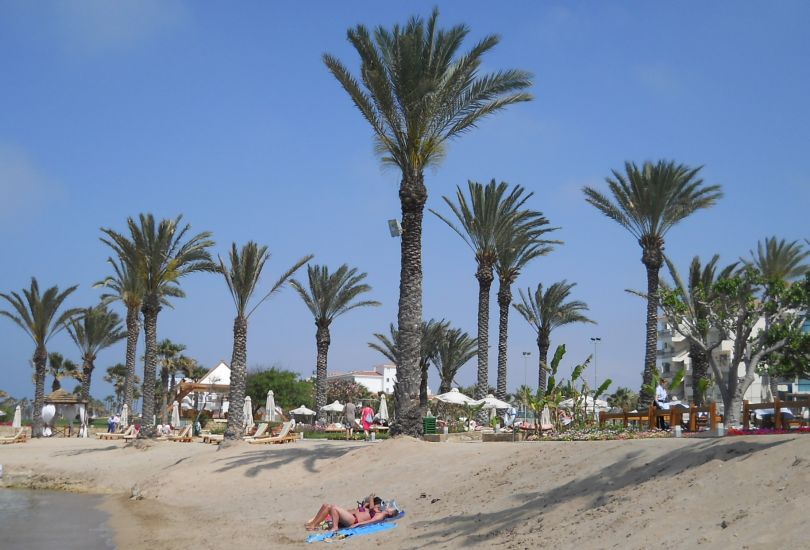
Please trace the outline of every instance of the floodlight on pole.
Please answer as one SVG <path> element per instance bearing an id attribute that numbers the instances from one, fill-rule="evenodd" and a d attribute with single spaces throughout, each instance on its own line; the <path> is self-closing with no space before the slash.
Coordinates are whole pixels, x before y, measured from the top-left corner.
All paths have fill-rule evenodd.
<path id="1" fill-rule="evenodd" d="M 594 361 L 594 390 L 596 390 L 598 386 L 597 377 L 597 346 L 601 341 L 601 337 L 591 337 L 590 339 L 594 345 L 594 352 L 593 357 Z"/>
<path id="2" fill-rule="evenodd" d="M 402 228 L 399 220 L 395 219 L 388 220 L 388 224 L 390 235 L 394 238 L 402 236 Z"/>

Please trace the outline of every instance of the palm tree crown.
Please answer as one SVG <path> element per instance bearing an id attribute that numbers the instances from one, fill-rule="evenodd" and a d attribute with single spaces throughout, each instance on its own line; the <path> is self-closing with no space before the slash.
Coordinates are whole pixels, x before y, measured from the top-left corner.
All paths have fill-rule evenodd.
<path id="1" fill-rule="evenodd" d="M 585 302 L 578 300 L 567 301 L 576 283 L 569 283 L 565 280 L 554 283 L 544 290 L 542 283 L 539 284 L 533 294 L 529 288 L 525 293 L 521 288 L 520 293 L 521 302 L 512 305 L 533 328 L 537 334 L 537 339 L 539 355 L 539 390 L 546 391 L 546 376 L 548 369 L 547 358 L 550 345 L 550 335 L 553 330 L 562 326 L 574 323 L 596 323 L 584 314 L 589 308 Z"/>
<path id="2" fill-rule="evenodd" d="M 477 340 L 459 328 L 446 330 L 440 342 L 434 361 L 440 377 L 440 384 L 439 393 L 445 393 L 451 390 L 453 381 L 461 367 L 477 355 Z"/>
<path id="3" fill-rule="evenodd" d="M 111 346 L 126 337 L 127 333 L 122 328 L 121 320 L 118 314 L 109 310 L 103 304 L 98 306 L 84 309 L 80 317 L 71 319 L 66 326 L 67 331 L 79 350 L 83 360 L 82 385 L 82 398 L 86 400 L 90 398 L 90 389 L 92 373 L 98 352 Z"/>
<path id="4" fill-rule="evenodd" d="M 52 391 L 55 391 L 61 388 L 61 379 L 66 378 L 73 378 L 81 381 L 81 374 L 78 365 L 69 359 L 65 359 L 61 353 L 55 352 L 48 353 L 48 366 L 49 373 L 53 376 Z"/>
<path id="5" fill-rule="evenodd" d="M 810 256 L 810 249 L 804 249 L 799 241 L 788 242 L 784 239 L 778 240 L 774 237 L 769 237 L 764 242 L 758 242 L 757 252 L 751 251 L 752 259 L 746 263 L 757 268 L 766 279 L 791 280 L 802 276 L 810 270 L 810 265 L 803 264 L 804 260 Z"/>

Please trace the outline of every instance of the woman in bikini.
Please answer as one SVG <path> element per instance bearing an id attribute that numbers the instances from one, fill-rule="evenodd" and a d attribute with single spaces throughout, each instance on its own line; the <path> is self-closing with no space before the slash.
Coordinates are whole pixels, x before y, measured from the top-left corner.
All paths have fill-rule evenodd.
<path id="1" fill-rule="evenodd" d="M 331 531 L 336 531 L 340 528 L 345 527 L 355 527 L 380 522 L 386 518 L 396 515 L 397 511 L 393 509 L 389 509 L 382 511 L 380 507 L 382 500 L 372 494 L 364 501 L 362 505 L 350 510 L 333 504 L 323 504 L 316 515 L 307 522 L 304 526 L 309 530 L 313 530 L 330 516 L 332 520 L 332 526 Z"/>

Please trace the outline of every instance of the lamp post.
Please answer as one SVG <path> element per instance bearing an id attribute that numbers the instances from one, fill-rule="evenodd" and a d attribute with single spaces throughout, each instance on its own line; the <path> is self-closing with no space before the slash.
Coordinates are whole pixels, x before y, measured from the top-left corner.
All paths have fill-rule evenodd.
<path id="1" fill-rule="evenodd" d="M 594 356 L 593 354 L 594 360 L 594 392 L 598 388 L 597 375 L 597 346 L 601 341 L 601 337 L 592 337 L 589 339 L 593 342 L 594 348 Z"/>
<path id="2" fill-rule="evenodd" d="M 524 358 L 524 382 L 523 386 L 525 387 L 527 384 L 527 366 L 528 358 L 532 353 L 528 351 L 524 351 L 522 354 Z M 523 415 L 524 421 L 526 418 L 526 414 L 527 412 L 526 407 L 526 403 L 523 403 Z"/>

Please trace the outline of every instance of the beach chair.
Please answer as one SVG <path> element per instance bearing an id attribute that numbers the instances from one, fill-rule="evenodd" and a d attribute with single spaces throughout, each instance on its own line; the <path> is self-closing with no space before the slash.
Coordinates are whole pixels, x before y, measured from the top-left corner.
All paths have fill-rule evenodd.
<path id="1" fill-rule="evenodd" d="M 0 437 L 0 444 L 6 444 L 23 443 L 27 441 L 27 433 L 25 428 L 20 428 L 17 433 L 12 436 Z"/>
<path id="2" fill-rule="evenodd" d="M 131 436 L 135 433 L 135 425 L 131 424 L 124 432 L 114 433 L 108 433 L 106 432 L 96 433 L 96 437 L 103 440 L 117 440 L 126 439 Z"/>
<path id="3" fill-rule="evenodd" d="M 255 433 L 251 435 L 247 435 L 242 438 L 245 440 L 267 437 L 267 431 L 269 427 L 269 423 L 260 423 Z"/>
<path id="4" fill-rule="evenodd" d="M 189 424 L 182 429 L 178 435 L 167 436 L 169 441 L 186 443 L 193 441 L 192 426 Z"/>
<path id="5" fill-rule="evenodd" d="M 297 438 L 295 434 L 290 433 L 293 423 L 290 421 L 282 424 L 281 432 L 276 436 L 249 439 L 247 443 L 256 444 L 270 444 L 294 442 Z"/>

